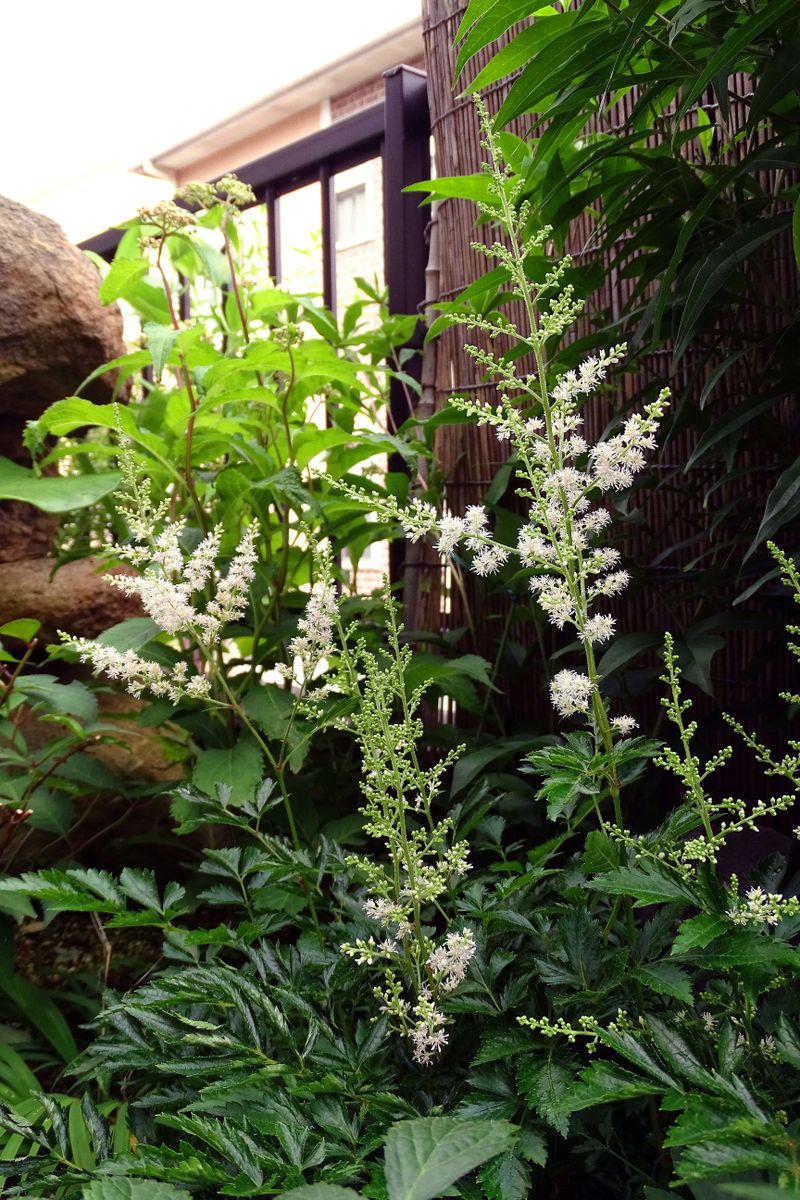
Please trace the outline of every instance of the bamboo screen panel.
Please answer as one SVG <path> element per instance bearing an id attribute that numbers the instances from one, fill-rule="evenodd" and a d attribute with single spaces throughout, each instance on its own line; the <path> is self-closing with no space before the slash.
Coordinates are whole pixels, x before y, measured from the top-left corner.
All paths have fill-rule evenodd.
<path id="1" fill-rule="evenodd" d="M 662 633 L 668 628 L 678 634 L 695 618 L 696 598 L 681 601 L 669 585 L 697 553 L 698 538 L 707 531 L 714 514 L 703 507 L 702 495 L 723 471 L 713 464 L 695 469 L 684 492 L 655 487 L 635 496 L 641 519 L 619 543 L 627 566 L 638 563 L 658 567 L 659 529 L 667 533 L 662 545 L 687 544 L 663 565 L 665 586 L 637 595 L 632 591 L 615 605 L 620 629 Z M 456 0 L 423 0 L 423 20 L 432 126 L 438 175 L 474 174 L 484 157 L 472 101 L 454 94 L 451 84 L 455 68 L 454 38 L 467 4 Z M 508 601 L 495 593 L 487 603 L 484 591 L 467 575 L 454 584 L 431 548 L 415 553 L 413 561 L 424 577 L 415 598 L 416 628 L 438 631 L 473 625 L 475 651 L 489 658 L 508 611 Z M 437 445 L 447 508 L 455 514 L 482 500 L 506 453 L 490 429 L 456 425 L 441 428 Z M 475 209 L 469 202 L 448 200 L 439 203 L 439 299 L 450 300 L 487 269 L 485 258 L 470 248 L 470 241 L 493 241 L 497 233 L 475 228 Z M 590 400 L 584 411 L 587 437 L 596 441 L 613 413 L 649 384 L 667 383 L 676 395 L 690 388 L 700 395 L 710 368 L 698 373 L 698 347 L 685 353 L 675 373 L 671 372 L 671 347 L 665 344 L 623 379 L 624 394 Z M 772 303 L 763 302 L 778 295 L 787 305 L 797 304 L 798 278 L 790 241 L 772 241 L 760 259 L 759 293 L 750 295 L 737 313 L 737 328 L 764 336 L 781 323 Z M 494 394 L 463 349 L 464 329 L 450 329 L 434 342 L 435 408 L 441 408 L 453 392 L 488 399 Z M 755 627 L 732 636 L 714 660 L 715 691 L 724 706 L 738 708 L 744 689 L 740 663 L 757 659 L 768 635 Z M 735 498 L 737 489 L 766 496 L 776 479 L 758 448 L 739 453 L 740 476 L 715 492 L 716 511 Z M 577 337 L 591 329 L 593 312 L 616 318 L 625 311 L 633 284 L 608 267 L 602 287 L 588 299 L 587 314 L 575 329 Z M 535 667 L 522 689 L 517 685 L 505 701 L 514 720 L 548 722 L 543 675 Z M 715 405 L 718 412 L 743 400 L 759 372 L 758 360 L 749 355 L 742 370 L 731 369 L 716 388 Z M 601 257 L 592 247 L 597 220 L 586 213 L 572 223 L 567 249 L 578 261 Z M 765 661 L 757 678 L 746 681 L 748 697 L 762 689 L 771 696 L 788 681 L 785 655 Z M 665 475 L 688 459 L 698 435 L 689 432 L 674 436 L 655 471 Z M 631 94 L 589 124 L 596 130 L 623 127 L 634 101 Z M 748 78 L 732 77 L 732 121 L 743 127 L 747 116 Z M 460 91 L 521 25 L 472 60 Z M 498 111 L 510 85 L 503 81 L 482 93 L 491 113 Z M 794 432 L 798 429 L 794 407 L 783 401 L 782 422 Z M 515 640 L 531 644 L 531 627 L 506 630 Z M 709 330 L 709 339 L 735 339 L 738 330 Z M 522 326 L 521 305 L 511 305 L 507 315 Z M 524 137 L 527 126 L 523 117 L 509 128 Z M 558 643 L 547 640 L 541 649 L 549 653 Z M 481 335 L 469 333 L 468 340 L 480 345 Z M 713 95 L 703 97 L 704 108 L 713 105 Z M 749 607 L 757 616 L 759 601 Z"/>

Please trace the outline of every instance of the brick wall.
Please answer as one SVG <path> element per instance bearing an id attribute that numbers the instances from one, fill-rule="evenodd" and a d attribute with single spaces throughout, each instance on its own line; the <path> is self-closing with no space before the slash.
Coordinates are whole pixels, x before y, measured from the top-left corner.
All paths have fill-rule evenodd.
<path id="1" fill-rule="evenodd" d="M 384 89 L 382 76 L 378 76 L 373 79 L 367 81 L 345 91 L 330 99 L 330 113 L 332 121 L 341 119 L 382 100 Z M 422 70 L 426 69 L 424 55 L 420 55 L 404 64 Z"/>

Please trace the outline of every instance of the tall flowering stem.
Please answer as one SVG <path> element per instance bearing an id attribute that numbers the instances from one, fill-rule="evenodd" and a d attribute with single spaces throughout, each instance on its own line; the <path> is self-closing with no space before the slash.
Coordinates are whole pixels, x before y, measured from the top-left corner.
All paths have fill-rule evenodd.
<path id="1" fill-rule="evenodd" d="M 364 831 L 382 844 L 386 856 L 380 861 L 363 854 L 349 859 L 367 885 L 362 909 L 377 933 L 341 946 L 344 953 L 381 973 L 382 981 L 373 991 L 391 1026 L 409 1040 L 414 1059 L 422 1065 L 430 1064 L 448 1042 L 447 1021 L 441 1002 L 461 984 L 475 951 L 474 934 L 468 927 L 453 929 L 443 904 L 454 883 L 469 870 L 467 842 L 455 839 L 452 818 L 436 819 L 432 809 L 446 771 L 457 756 L 455 751 L 429 768 L 422 768 L 416 751 L 423 725 L 417 714 L 424 688 L 409 693 L 405 679 L 412 651 L 401 644 L 396 609 L 386 583 L 385 598 L 388 614 L 388 655 L 377 658 L 361 641 L 353 646 L 339 621 L 339 689 L 355 701 L 348 722 L 362 750 L 362 786 Z M 446 928 L 438 940 L 433 930 L 443 921 Z"/>
<path id="2" fill-rule="evenodd" d="M 474 248 L 504 268 L 526 317 L 524 331 L 501 315 L 453 314 L 452 321 L 487 335 L 490 342 L 506 337 L 533 360 L 533 372 L 520 373 L 517 358 L 468 344 L 464 349 L 497 385 L 497 401 L 492 405 L 454 396 L 450 404 L 481 424 L 492 426 L 499 441 L 509 443 L 517 459 L 518 492 L 530 505 L 515 546 L 501 544 L 491 533 L 488 513 L 480 504 L 469 507 L 464 515 L 441 513 L 419 498 L 404 510 L 392 498 L 379 505 L 379 518 L 398 520 L 410 540 L 431 537 L 443 559 L 460 548 L 468 553 L 471 569 L 480 576 L 494 575 L 514 555 L 530 573 L 530 589 L 549 621 L 560 630 L 573 629 L 583 647 L 583 669 L 561 669 L 550 682 L 551 703 L 560 717 L 586 716 L 609 765 L 607 781 L 618 824 L 621 820 L 619 789 L 612 765 L 615 738 L 636 727 L 630 716 L 611 716 L 601 694 L 596 648 L 614 636 L 615 619 L 601 607 L 606 599 L 622 592 L 629 581 L 617 550 L 598 544 L 598 538 L 612 518 L 601 502 L 605 495 L 631 486 L 656 444 L 656 434 L 669 402 L 666 388 L 641 412 L 629 416 L 615 434 L 590 447 L 582 433 L 581 405 L 606 379 L 609 369 L 622 361 L 626 348 L 622 343 L 589 358 L 577 368 L 550 380 L 546 351 L 548 342 L 562 335 L 584 307 L 564 280 L 571 259 L 562 259 L 538 284 L 529 279 L 525 262 L 542 248 L 551 234 L 549 228 L 529 236 L 530 207 L 521 197 L 522 184 L 504 163 L 483 102 L 476 98 L 488 160 L 483 169 L 488 177 L 490 202 L 477 205 L 482 215 L 506 235 L 489 246 L 474 242 Z M 355 487 L 343 487 L 349 496 L 368 498 Z"/>

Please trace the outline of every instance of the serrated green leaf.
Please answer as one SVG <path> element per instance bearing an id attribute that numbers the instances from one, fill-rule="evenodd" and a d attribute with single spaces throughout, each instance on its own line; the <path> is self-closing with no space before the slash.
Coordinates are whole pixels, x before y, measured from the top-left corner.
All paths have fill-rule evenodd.
<path id="1" fill-rule="evenodd" d="M 632 976 L 647 988 L 657 993 L 675 998 L 688 1006 L 693 1003 L 690 977 L 687 972 L 676 965 L 668 962 L 656 962 L 640 965 L 631 972 Z"/>
<path id="2" fill-rule="evenodd" d="M 426 1117 L 394 1124 L 390 1129 L 385 1142 L 385 1171 L 389 1200 L 430 1200 L 441 1195 L 458 1179 L 484 1162 L 509 1148 L 514 1138 L 515 1128 L 506 1121 L 481 1120 L 463 1121 L 448 1117 Z"/>
<path id="3" fill-rule="evenodd" d="M 598 830 L 591 830 L 587 836 L 583 855 L 581 859 L 581 867 L 588 875 L 616 869 L 619 864 L 619 851 L 617 845 L 605 834 Z"/>
<path id="4" fill-rule="evenodd" d="M 517 1068 L 517 1080 L 519 1089 L 539 1116 L 565 1137 L 568 1129 L 568 1117 L 564 1107 L 565 1096 L 575 1077 L 574 1068 L 558 1058 L 554 1049 L 525 1059 Z"/>
<path id="5" fill-rule="evenodd" d="M 642 1096 L 657 1094 L 663 1090 L 658 1082 L 638 1076 L 614 1064 L 602 1060 L 594 1063 L 581 1073 L 580 1081 L 571 1088 L 563 1099 L 562 1107 L 565 1112 L 579 1111 L 600 1104 Z"/>
<path id="6" fill-rule="evenodd" d="M 185 1200 L 191 1194 L 173 1185 L 159 1181 L 114 1176 L 95 1180 L 85 1187 L 81 1195 L 83 1200 Z"/>
<path id="7" fill-rule="evenodd" d="M 238 805 L 252 799 L 262 776 L 262 755 L 257 743 L 249 737 L 242 737 L 236 745 L 227 749 L 211 749 L 201 751 L 196 760 L 192 781 L 198 789 L 213 798 L 217 797 L 219 785 L 231 788 L 231 800 Z"/>
<path id="8" fill-rule="evenodd" d="M 119 886 L 126 895 L 144 907 L 159 912 L 161 908 L 160 895 L 156 885 L 154 871 L 127 867 L 121 871 L 119 878 Z"/>
<path id="9" fill-rule="evenodd" d="M 527 1163 L 515 1153 L 507 1151 L 484 1164 L 477 1177 L 487 1200 L 526 1200 L 530 1193 L 531 1179 L 531 1172 Z"/>
<path id="10" fill-rule="evenodd" d="M 281 1200 L 353 1200 L 361 1194 L 349 1188 L 327 1183 L 318 1183 L 301 1186 L 281 1194 Z"/>
<path id="11" fill-rule="evenodd" d="M 511 1027 L 507 1029 L 486 1033 L 482 1037 L 479 1050 L 471 1065 L 475 1067 L 510 1057 L 515 1057 L 522 1053 L 531 1052 L 534 1047 L 530 1034 L 518 1028 Z"/>
<path id="12" fill-rule="evenodd" d="M 636 907 L 665 902 L 679 902 L 685 905 L 696 903 L 696 898 L 688 886 L 667 868 L 647 860 L 641 860 L 635 867 L 620 867 L 586 883 L 586 887 L 613 895 L 628 895 L 636 899 Z"/>
<path id="13" fill-rule="evenodd" d="M 702 949 L 723 933 L 730 929 L 730 922 L 723 917 L 707 913 L 701 913 L 696 916 L 688 919 L 680 924 L 674 941 L 670 953 L 674 955 L 684 954 L 696 948 Z"/>
<path id="14" fill-rule="evenodd" d="M 16 690 L 28 696 L 33 704 L 43 704 L 52 712 L 75 716 L 85 724 L 89 724 L 95 720 L 97 713 L 97 702 L 95 696 L 84 684 L 76 679 L 64 684 L 53 675 L 34 673 L 17 679 Z"/>
<path id="15" fill-rule="evenodd" d="M 150 617 L 133 617 L 124 620 L 110 627 L 99 635 L 96 640 L 104 645 L 108 645 L 122 652 L 129 650 L 137 651 L 158 636 L 162 631 Z"/>

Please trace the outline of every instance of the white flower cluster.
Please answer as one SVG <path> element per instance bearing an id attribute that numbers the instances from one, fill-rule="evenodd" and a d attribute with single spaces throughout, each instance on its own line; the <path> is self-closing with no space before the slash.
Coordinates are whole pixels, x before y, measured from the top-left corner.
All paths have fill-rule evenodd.
<path id="1" fill-rule="evenodd" d="M 528 518 L 520 530 L 515 550 L 523 566 L 536 572 L 529 585 L 549 620 L 560 629 L 571 624 L 586 645 L 602 644 L 613 636 L 616 621 L 608 614 L 589 611 L 598 600 L 619 594 L 629 583 L 629 573 L 619 569 L 619 554 L 614 548 L 593 546 L 594 540 L 612 519 L 606 508 L 592 507 L 590 497 L 630 486 L 645 464 L 645 451 L 656 448 L 655 436 L 668 403 L 666 389 L 641 413 L 630 416 L 619 433 L 591 447 L 581 435 L 582 421 L 577 409 L 578 400 L 594 390 L 625 351 L 624 344 L 585 360 L 578 369 L 562 375 L 552 390 L 544 418 L 524 416 L 504 395 L 496 408 L 457 398 L 451 402 L 483 424 L 492 424 L 499 438 L 513 442 L 521 463 L 519 473 L 531 488 L 522 493 L 532 500 Z M 411 541 L 430 534 L 443 558 L 450 556 L 463 541 L 472 553 L 471 568 L 477 575 L 493 575 L 508 559 L 511 549 L 496 542 L 489 531 L 487 514 L 483 506 L 470 506 L 464 516 L 438 515 L 432 505 L 417 499 L 407 510 L 394 511 Z M 509 383 L 509 368 L 482 351 L 487 366 Z M 584 711 L 583 702 L 569 711 Z"/>
<path id="2" fill-rule="evenodd" d="M 794 897 L 784 898 L 781 894 L 765 892 L 761 887 L 755 886 L 748 889 L 743 900 L 738 898 L 726 914 L 733 924 L 742 927 L 752 926 L 757 927 L 775 927 L 784 916 L 796 915 L 800 910 L 800 901 Z"/>
<path id="3" fill-rule="evenodd" d="M 447 1019 L 438 1006 L 437 999 L 455 990 L 463 981 L 476 949 L 474 936 L 471 930 L 465 928 L 460 932 L 449 932 L 440 946 L 431 949 L 424 961 L 429 975 L 429 982 L 421 983 L 414 1003 L 404 997 L 403 988 L 392 966 L 404 952 L 399 944 L 392 937 L 379 942 L 373 936 L 342 945 L 340 950 L 360 965 L 373 966 L 381 962 L 385 963 L 386 987 L 375 989 L 382 1002 L 379 1010 L 394 1020 L 399 1031 L 411 1041 L 413 1058 L 422 1065 L 429 1065 L 448 1042 Z M 398 920 L 398 914 L 390 904 L 367 899 L 363 907 L 369 916 L 384 923 L 406 924 Z M 405 952 L 413 958 L 420 944 L 409 939 Z M 411 939 L 412 929 L 398 929 L 397 936 Z M 431 946 L 430 940 L 424 938 L 424 945 Z"/>
<path id="4" fill-rule="evenodd" d="M 472 570 L 477 574 L 483 576 L 495 573 L 507 560 L 510 552 L 508 548 L 493 541 L 490 536 L 488 525 L 488 517 L 483 506 L 475 505 L 467 508 L 465 516 L 461 517 L 446 515 L 436 521 L 434 527 L 438 537 L 436 547 L 443 558 L 449 557 L 464 538 L 473 555 L 471 563 Z M 408 532 L 405 520 L 401 517 L 404 529 Z"/>
<path id="5" fill-rule="evenodd" d="M 461 933 L 452 932 L 447 934 L 444 943 L 434 950 L 428 958 L 427 964 L 442 991 L 449 992 L 455 990 L 464 979 L 467 969 L 476 949 L 474 936 L 471 930 L 465 928 Z"/>
<path id="6" fill-rule="evenodd" d="M 550 695 L 553 706 L 559 714 L 564 717 L 580 712 L 587 712 L 592 696 L 596 689 L 596 685 L 592 682 L 588 676 L 570 669 L 563 669 L 555 675 L 550 684 Z"/>
<path id="7" fill-rule="evenodd" d="M 248 586 L 255 574 L 257 527 L 255 521 L 245 532 L 225 576 L 215 579 L 215 564 L 220 548 L 221 528 L 211 531 L 187 559 L 179 545 L 184 522 L 168 524 L 147 546 L 136 545 L 120 551 L 120 556 L 137 565 L 147 564 L 140 575 L 115 574 L 104 576 L 107 582 L 125 594 L 138 596 L 145 610 L 160 630 L 170 635 L 189 632 L 202 646 L 209 647 L 218 641 L 224 624 L 242 616 L 246 607 Z M 189 676 L 187 663 L 181 661 L 169 671 L 129 650 L 123 652 L 97 641 L 73 638 L 61 632 L 62 641 L 77 651 L 82 662 L 90 663 L 94 672 L 121 682 L 129 693 L 137 698 L 146 693 L 176 701 L 183 697 L 200 698 L 210 695 L 210 680 L 204 675 Z M 201 608 L 194 603 L 194 596 L 209 584 L 215 585 L 213 597 Z M 144 535 L 140 529 L 137 540 Z"/>
<path id="8" fill-rule="evenodd" d="M 414 1020 L 410 1027 L 408 1035 L 412 1043 L 414 1059 L 422 1065 L 429 1065 L 435 1056 L 439 1054 L 448 1041 L 445 1015 L 435 1006 L 429 989 L 423 987 L 413 1011 Z"/>
<path id="9" fill-rule="evenodd" d="M 206 536 L 186 560 L 179 543 L 185 523 L 181 521 L 166 526 L 149 547 L 137 546 L 119 551 L 121 556 L 138 565 L 148 563 L 141 575 L 106 575 L 106 581 L 125 594 L 139 596 L 145 610 L 160 629 L 171 635 L 192 631 L 206 646 L 215 643 L 219 638 L 223 625 L 242 616 L 246 608 L 248 587 L 254 576 L 257 558 L 256 545 L 258 526 L 256 521 L 247 528 L 232 560 L 227 574 L 215 581 L 215 595 L 202 610 L 193 604 L 193 597 L 213 580 L 215 563 L 219 553 L 222 530 L 219 526 Z"/>
<path id="10" fill-rule="evenodd" d="M 412 928 L 408 918 L 407 907 L 394 903 L 386 898 L 380 897 L 378 898 L 368 898 L 363 902 L 362 907 L 366 915 L 380 924 L 394 926 L 394 936 L 401 939 L 411 936 Z"/>
<path id="11" fill-rule="evenodd" d="M 615 620 L 610 614 L 593 611 L 597 602 L 621 593 L 629 582 L 629 573 L 619 568 L 619 551 L 593 543 L 612 518 L 606 508 L 590 506 L 592 497 L 630 486 L 645 464 L 645 453 L 656 447 L 656 433 L 667 407 L 668 391 L 625 421 L 621 432 L 591 447 L 584 438 L 577 404 L 603 381 L 610 366 L 623 358 L 624 344 L 587 359 L 578 369 L 561 375 L 546 401 L 541 397 L 544 417 L 527 416 L 504 395 L 495 407 L 457 398 L 451 403 L 481 423 L 492 425 L 501 440 L 511 440 L 520 461 L 518 473 L 526 485 L 521 493 L 531 501 L 527 519 L 519 532 L 515 551 L 524 567 L 532 571 L 530 588 L 551 623 L 561 630 L 571 625 L 587 648 L 588 675 L 569 670 L 558 672 L 551 685 L 551 701 L 561 716 L 587 711 L 598 684 L 590 648 L 607 642 L 615 633 Z M 492 575 L 506 562 L 512 550 L 493 539 L 484 507 L 472 505 L 462 517 L 450 514 L 439 517 L 431 505 L 417 499 L 409 510 L 394 512 L 412 541 L 431 534 L 442 557 L 450 556 L 463 540 L 472 553 L 471 566 L 477 575 Z M 518 380 L 508 364 L 485 351 L 474 351 L 480 362 L 501 379 L 501 387 L 529 392 L 536 399 L 530 377 Z M 622 716 L 611 722 L 621 734 L 629 732 L 636 723 Z"/>
<path id="12" fill-rule="evenodd" d="M 184 697 L 196 699 L 208 696 L 210 691 L 210 681 L 205 675 L 197 674 L 189 676 L 186 662 L 179 662 L 169 671 L 154 662 L 144 659 L 131 650 L 121 651 L 97 641 L 82 638 L 74 639 L 62 634 L 62 639 L 78 653 L 81 662 L 90 663 L 93 671 L 115 681 L 119 681 L 132 696 L 139 698 L 146 693 L 176 702 Z"/>
<path id="13" fill-rule="evenodd" d="M 304 615 L 298 619 L 298 635 L 290 641 L 288 649 L 292 664 L 279 666 L 278 670 L 289 681 L 296 681 L 302 684 L 310 684 L 319 666 L 331 656 L 334 646 L 334 626 L 338 605 L 336 589 L 332 580 L 326 574 L 312 586 Z"/>

